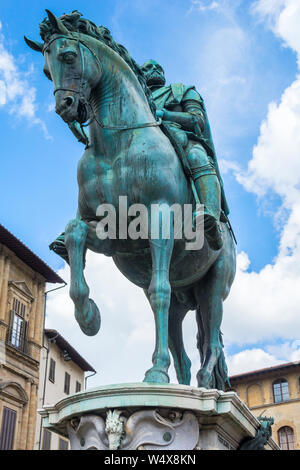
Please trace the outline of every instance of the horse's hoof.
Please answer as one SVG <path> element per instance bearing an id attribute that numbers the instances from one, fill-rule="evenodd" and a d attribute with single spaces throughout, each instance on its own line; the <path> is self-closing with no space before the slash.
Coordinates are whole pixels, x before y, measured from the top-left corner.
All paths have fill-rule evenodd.
<path id="1" fill-rule="evenodd" d="M 162 370 L 157 370 L 159 369 L 152 368 L 146 372 L 145 377 L 143 382 L 152 383 L 159 383 L 157 384 L 164 383 L 169 383 L 169 377 L 167 373 Z"/>
<path id="2" fill-rule="evenodd" d="M 93 300 L 89 298 L 89 311 L 87 316 L 91 319 L 88 322 L 84 320 L 83 316 L 75 312 L 75 317 L 80 327 L 84 334 L 88 336 L 93 336 L 97 334 L 100 328 L 101 323 L 101 319 L 99 310 L 97 306 Z"/>
<path id="3" fill-rule="evenodd" d="M 204 388 L 209 389 L 211 384 L 211 375 L 208 371 L 200 369 L 197 374 L 197 379 L 198 387 L 200 388 Z"/>

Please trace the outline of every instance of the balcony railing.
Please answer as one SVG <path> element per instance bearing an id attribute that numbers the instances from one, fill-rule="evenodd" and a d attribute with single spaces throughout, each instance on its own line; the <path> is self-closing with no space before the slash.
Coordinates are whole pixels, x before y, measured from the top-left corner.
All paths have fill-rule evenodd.
<path id="1" fill-rule="evenodd" d="M 30 345 L 27 340 L 26 333 L 26 331 L 21 331 L 14 328 L 8 328 L 7 332 L 6 343 L 8 345 L 12 347 L 25 354 L 30 356 Z"/>

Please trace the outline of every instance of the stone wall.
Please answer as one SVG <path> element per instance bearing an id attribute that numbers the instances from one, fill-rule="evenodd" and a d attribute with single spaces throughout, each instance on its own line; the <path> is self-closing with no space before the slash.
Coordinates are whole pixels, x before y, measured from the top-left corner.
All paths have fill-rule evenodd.
<path id="1" fill-rule="evenodd" d="M 36 423 L 37 395 L 39 384 L 39 371 L 40 353 L 42 346 L 42 337 L 44 316 L 45 288 L 45 279 L 38 273 L 34 271 L 5 246 L 0 244 L 0 339 L 2 351 L 0 369 L 0 422 L 2 424 L 3 408 L 7 407 L 17 413 L 13 445 L 13 449 L 33 449 Z M 26 330 L 22 336 L 22 348 L 15 337 L 9 336 L 12 329 L 11 311 L 13 307 L 14 298 L 24 305 L 24 326 L 26 323 Z"/>

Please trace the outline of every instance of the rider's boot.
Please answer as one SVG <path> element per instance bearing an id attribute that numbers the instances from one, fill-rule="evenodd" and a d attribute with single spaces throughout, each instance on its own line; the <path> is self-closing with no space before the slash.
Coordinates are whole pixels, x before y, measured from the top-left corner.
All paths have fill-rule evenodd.
<path id="1" fill-rule="evenodd" d="M 204 228 L 205 236 L 210 247 L 214 250 L 218 250 L 222 248 L 223 244 L 219 222 L 220 221 L 221 203 L 221 193 L 219 181 L 216 175 L 208 174 L 197 178 L 194 181 L 195 186 L 199 199 L 204 206 Z"/>

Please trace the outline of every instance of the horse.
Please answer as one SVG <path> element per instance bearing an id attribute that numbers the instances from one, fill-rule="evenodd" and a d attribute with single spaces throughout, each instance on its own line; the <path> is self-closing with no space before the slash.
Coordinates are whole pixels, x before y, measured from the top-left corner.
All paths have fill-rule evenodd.
<path id="1" fill-rule="evenodd" d="M 184 241 L 175 237 L 172 222 L 169 238 L 163 238 L 160 230 L 157 238 L 130 239 L 119 236 L 115 239 L 100 239 L 97 235 L 97 225 L 100 219 L 96 209 L 102 204 L 111 204 L 119 214 L 119 196 L 127 196 L 129 205 L 142 204 L 149 209 L 149 234 L 154 223 L 150 208 L 155 204 L 160 208 L 195 203 L 191 185 L 183 170 L 182 165 L 170 141 L 162 131 L 153 111 L 153 104 L 139 68 L 125 48 L 114 41 L 108 30 L 73 14 L 58 18 L 46 9 L 48 16 L 40 26 L 43 43 L 24 38 L 31 48 L 44 54 L 44 73 L 53 82 L 57 113 L 67 124 L 88 122 L 88 135 L 86 148 L 78 164 L 78 210 L 75 218 L 68 222 L 62 240 L 70 267 L 70 296 L 74 303 L 76 319 L 85 335 L 95 335 L 100 327 L 100 312 L 94 301 L 89 298 L 89 288 L 84 276 L 86 250 L 111 256 L 118 269 L 132 282 L 143 289 L 154 313 L 156 338 L 151 368 L 145 373 L 144 381 L 151 383 L 169 383 L 170 352 L 172 352 L 178 383 L 189 385 L 191 378 L 191 362 L 183 346 L 182 323 L 189 310 L 195 310 L 198 330 L 197 341 L 201 364 L 197 376 L 198 387 L 225 389 L 229 379 L 223 348 L 221 328 L 224 301 L 228 295 L 235 275 L 235 248 L 231 232 L 227 224 L 221 221 L 223 246 L 219 251 L 212 250 L 205 239 L 201 250 L 187 250 Z"/>

